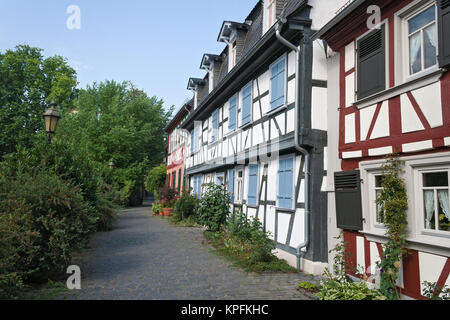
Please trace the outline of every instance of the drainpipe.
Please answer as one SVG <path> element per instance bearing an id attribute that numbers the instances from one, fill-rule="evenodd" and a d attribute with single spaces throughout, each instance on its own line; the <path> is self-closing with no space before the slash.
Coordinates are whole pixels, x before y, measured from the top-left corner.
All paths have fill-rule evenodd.
<path id="1" fill-rule="evenodd" d="M 310 241 L 309 229 L 310 205 L 309 195 L 310 189 L 310 158 L 311 160 L 310 152 L 304 148 L 299 143 L 299 126 L 300 104 L 299 100 L 300 94 L 300 74 L 302 70 L 302 66 L 300 62 L 301 58 L 301 45 L 296 46 L 281 36 L 280 30 L 286 21 L 278 21 L 275 27 L 277 39 L 286 46 L 296 52 L 296 81 L 295 104 L 295 149 L 305 156 L 305 192 L 304 196 L 305 202 L 304 229 L 304 241 L 298 245 L 296 249 L 297 263 L 297 269 L 300 273 L 300 261 L 301 257 L 304 257 L 306 252 L 301 250 L 307 247 Z"/>

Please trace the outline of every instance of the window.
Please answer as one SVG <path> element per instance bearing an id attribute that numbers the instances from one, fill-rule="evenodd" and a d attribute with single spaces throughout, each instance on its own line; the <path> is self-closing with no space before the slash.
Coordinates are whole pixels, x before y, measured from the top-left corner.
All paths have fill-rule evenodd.
<path id="1" fill-rule="evenodd" d="M 436 7 L 433 3 L 433 5 L 415 14 L 411 17 L 406 19 L 408 38 L 408 47 L 409 75 L 413 75 L 422 71 L 429 69 L 437 64 L 437 36 L 436 13 Z"/>
<path id="2" fill-rule="evenodd" d="M 228 169 L 228 189 L 227 189 L 230 194 L 231 201 L 233 204 L 234 200 L 234 189 L 235 171 L 234 169 L 230 169 L 229 171 Z"/>
<path id="3" fill-rule="evenodd" d="M 237 97 L 235 96 L 229 100 L 229 120 L 228 127 L 230 131 L 234 131 L 236 129 L 237 123 Z"/>
<path id="4" fill-rule="evenodd" d="M 190 144 L 191 150 L 191 154 L 193 154 L 195 150 L 195 128 L 192 132 L 191 130 L 191 146 Z"/>
<path id="5" fill-rule="evenodd" d="M 236 189 L 235 198 L 238 203 L 242 202 L 243 198 L 243 171 L 242 169 L 237 171 L 236 180 Z"/>
<path id="6" fill-rule="evenodd" d="M 171 186 L 174 190 L 176 186 L 176 176 L 177 174 L 175 170 L 172 174 L 172 184 Z"/>
<path id="7" fill-rule="evenodd" d="M 268 0 L 267 11 L 267 29 L 270 29 L 274 24 L 276 20 L 276 0 Z"/>
<path id="8" fill-rule="evenodd" d="M 199 198 L 201 196 L 202 190 L 202 175 L 198 175 L 193 177 L 193 194 L 197 197 Z"/>
<path id="9" fill-rule="evenodd" d="M 279 160 L 278 179 L 278 184 L 277 207 L 285 209 L 294 209 L 294 157 Z"/>
<path id="10" fill-rule="evenodd" d="M 271 108 L 272 110 L 284 105 L 285 101 L 285 84 L 286 80 L 285 73 L 285 58 L 283 58 L 274 63 L 270 68 L 271 72 Z"/>
<path id="11" fill-rule="evenodd" d="M 251 120 L 252 102 L 252 85 L 251 83 L 245 87 L 242 91 L 242 125 L 248 124 Z"/>
<path id="12" fill-rule="evenodd" d="M 247 201 L 247 205 L 252 206 L 257 206 L 258 200 L 258 193 L 257 195 L 258 189 L 258 176 L 259 166 L 257 165 L 250 165 L 249 168 L 249 179 L 248 190 Z"/>
<path id="13" fill-rule="evenodd" d="M 191 152 L 192 154 L 198 151 L 199 149 L 199 128 L 200 127 L 196 126 L 191 133 Z"/>
<path id="14" fill-rule="evenodd" d="M 423 210 L 424 214 L 423 218 L 425 230 L 443 231 L 450 232 L 450 216 L 449 205 L 450 201 L 449 192 L 449 176 L 450 170 L 445 171 L 422 172 L 421 177 L 422 182 L 421 185 L 423 200 Z"/>
<path id="15" fill-rule="evenodd" d="M 379 204 L 377 204 L 377 200 L 381 194 L 382 190 L 383 190 L 382 185 L 382 175 L 376 175 L 375 178 L 374 198 L 374 203 L 376 210 L 375 209 L 376 217 L 376 223 L 379 224 L 383 224 L 382 215 L 382 206 Z"/>
<path id="16" fill-rule="evenodd" d="M 217 175 L 216 173 L 215 180 L 215 184 L 218 185 L 223 185 L 225 184 L 225 180 L 224 173 L 218 173 Z"/>
<path id="17" fill-rule="evenodd" d="M 212 142 L 214 142 L 217 140 L 218 134 L 218 110 L 217 110 L 213 112 L 212 117 Z"/>
<path id="18" fill-rule="evenodd" d="M 382 91 L 386 89 L 386 67 L 385 32 L 385 26 L 383 23 L 380 28 L 372 31 L 360 39 L 357 43 L 358 60 L 357 61 L 357 92 L 358 100 Z"/>
<path id="19" fill-rule="evenodd" d="M 231 47 L 231 60 L 230 69 L 234 67 L 236 64 L 237 54 L 236 41 L 234 41 Z"/>

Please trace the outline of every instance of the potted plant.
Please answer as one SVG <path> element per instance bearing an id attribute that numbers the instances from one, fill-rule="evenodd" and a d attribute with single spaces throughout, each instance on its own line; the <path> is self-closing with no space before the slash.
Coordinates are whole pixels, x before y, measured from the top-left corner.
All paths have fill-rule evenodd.
<path id="1" fill-rule="evenodd" d="M 152 207 L 152 211 L 154 215 L 160 215 L 162 212 L 162 205 L 160 201 L 159 200 L 154 202 Z"/>
<path id="2" fill-rule="evenodd" d="M 178 194 L 176 190 L 171 188 L 167 186 L 164 186 L 159 190 L 158 195 L 160 196 L 162 208 L 162 215 L 166 217 L 170 217 L 173 213 L 173 209 L 175 206 Z"/>

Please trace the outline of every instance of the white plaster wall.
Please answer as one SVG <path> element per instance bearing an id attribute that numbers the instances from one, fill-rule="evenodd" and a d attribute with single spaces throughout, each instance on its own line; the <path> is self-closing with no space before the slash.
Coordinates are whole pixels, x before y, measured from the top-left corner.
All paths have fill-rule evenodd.
<path id="1" fill-rule="evenodd" d="M 311 114 L 312 128 L 315 129 L 327 131 L 327 116 L 326 118 L 327 110 L 327 88 L 312 87 L 312 105 Z"/>
<path id="2" fill-rule="evenodd" d="M 327 181 L 328 199 L 328 247 L 330 250 L 336 246 L 337 242 L 336 238 L 340 233 L 340 229 L 337 228 L 336 219 L 334 183 L 334 173 L 340 171 L 341 171 L 341 161 L 338 157 L 339 153 L 339 110 L 339 79 L 340 69 L 339 71 L 340 54 L 336 53 L 328 58 L 327 64 L 328 74 L 327 106 L 328 130 L 327 164 L 326 168 L 328 177 Z M 334 258 L 334 253 L 329 253 L 329 263 L 332 263 Z"/>

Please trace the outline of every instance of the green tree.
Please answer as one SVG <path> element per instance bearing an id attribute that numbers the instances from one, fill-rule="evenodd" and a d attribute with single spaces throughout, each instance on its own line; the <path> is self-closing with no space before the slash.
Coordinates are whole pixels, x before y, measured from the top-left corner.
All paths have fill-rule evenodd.
<path id="1" fill-rule="evenodd" d="M 136 200 L 133 194 L 142 194 L 145 174 L 150 167 L 161 164 L 165 154 L 166 136 L 164 129 L 171 116 L 172 108 L 168 111 L 164 110 L 163 101 L 153 97 L 148 97 L 146 93 L 137 89 L 129 82 L 118 83 L 113 80 L 99 83 L 95 83 L 84 90 L 80 90 L 75 112 L 66 112 L 61 122 L 57 134 L 57 139 L 64 140 L 86 157 L 102 166 L 106 166 L 111 160 L 115 164 L 113 176 L 120 188 L 126 188 L 123 192 L 125 200 L 123 204 L 139 204 L 139 196 Z"/>
<path id="2" fill-rule="evenodd" d="M 0 157 L 15 151 L 19 145 L 30 148 L 39 137 L 39 133 L 43 134 L 43 123 L 42 115 L 47 108 L 50 101 L 55 99 L 61 111 L 73 109 L 73 102 L 76 98 L 77 92 L 76 88 L 77 80 L 75 70 L 69 66 L 66 59 L 60 56 L 44 58 L 42 54 L 42 49 L 31 47 L 27 45 L 19 45 L 13 50 L 8 50 L 4 53 L 0 53 Z"/>

